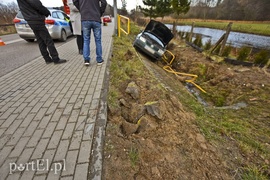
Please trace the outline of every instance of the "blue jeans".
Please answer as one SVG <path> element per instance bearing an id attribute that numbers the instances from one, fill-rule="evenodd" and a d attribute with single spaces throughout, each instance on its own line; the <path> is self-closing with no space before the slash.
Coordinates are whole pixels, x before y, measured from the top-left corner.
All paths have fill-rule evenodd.
<path id="1" fill-rule="evenodd" d="M 83 47 L 83 54 L 84 60 L 89 61 L 90 61 L 90 43 L 91 33 L 91 29 L 93 29 L 94 36 L 95 40 L 96 50 L 96 60 L 98 63 L 103 61 L 102 56 L 102 52 L 101 35 L 102 31 L 100 22 L 92 21 L 82 21 L 82 26 L 84 42 Z"/>

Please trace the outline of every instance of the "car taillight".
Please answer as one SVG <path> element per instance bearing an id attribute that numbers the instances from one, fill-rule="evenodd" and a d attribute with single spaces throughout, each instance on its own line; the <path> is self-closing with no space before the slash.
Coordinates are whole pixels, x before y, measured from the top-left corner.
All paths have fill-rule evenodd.
<path id="1" fill-rule="evenodd" d="M 52 26 L 55 22 L 55 20 L 50 19 L 46 19 L 45 22 L 45 24 L 52 24 Z"/>
<path id="2" fill-rule="evenodd" d="M 20 19 L 14 18 L 13 21 L 13 23 L 20 23 L 22 21 Z"/>

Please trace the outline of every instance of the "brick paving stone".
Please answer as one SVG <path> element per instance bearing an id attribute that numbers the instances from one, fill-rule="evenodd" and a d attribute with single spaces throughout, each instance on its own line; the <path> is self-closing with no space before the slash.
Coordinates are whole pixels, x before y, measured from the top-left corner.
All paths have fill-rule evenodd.
<path id="1" fill-rule="evenodd" d="M 61 140 L 57 149 L 57 152 L 56 153 L 53 161 L 56 162 L 62 161 L 62 160 L 66 158 L 66 155 L 68 151 L 69 144 L 69 140 Z"/>
<path id="2" fill-rule="evenodd" d="M 40 139 L 40 140 L 37 146 L 36 147 L 34 152 L 31 157 L 32 161 L 34 159 L 38 159 L 42 158 L 44 152 L 45 152 L 47 145 L 49 141 L 49 139 Z"/>
<path id="3" fill-rule="evenodd" d="M 79 110 L 75 109 L 76 110 L 73 110 L 71 114 L 68 122 L 70 123 L 75 122 L 77 122 L 79 115 Z"/>
<path id="4" fill-rule="evenodd" d="M 39 123 L 38 121 L 31 121 L 30 125 L 28 126 L 24 134 L 22 135 L 26 137 L 32 136 L 37 127 Z"/>
<path id="5" fill-rule="evenodd" d="M 20 139 L 20 140 L 16 145 L 13 150 L 9 155 L 10 158 L 16 157 L 20 156 L 20 155 L 26 146 L 26 145 L 30 138 L 28 137 L 24 137 Z"/>
<path id="6" fill-rule="evenodd" d="M 50 138 L 52 135 L 57 124 L 57 122 L 50 122 L 46 128 L 44 133 L 42 137 L 43 138 Z"/>
<path id="7" fill-rule="evenodd" d="M 44 116 L 40 122 L 38 126 L 38 129 L 45 129 L 50 121 L 51 117 L 52 116 Z"/>
<path id="8" fill-rule="evenodd" d="M 64 130 L 64 128 L 65 128 L 68 121 L 69 116 L 61 116 L 60 120 L 58 122 L 57 126 L 55 130 Z"/>
<path id="9" fill-rule="evenodd" d="M 63 130 L 59 130 L 61 131 L 54 131 L 54 132 L 50 140 L 49 144 L 47 148 L 50 149 L 56 149 L 59 144 L 61 137 L 63 133 Z"/>
<path id="10" fill-rule="evenodd" d="M 84 163 L 86 164 L 77 164 L 76 166 L 76 170 L 74 176 L 74 180 L 85 180 L 87 179 L 88 171 L 88 165 L 89 167 L 88 163 Z"/>
<path id="11" fill-rule="evenodd" d="M 15 110 L 16 108 L 14 107 L 12 108 L 10 108 L 1 115 L 0 119 L 9 119 L 7 118 L 11 119 L 9 120 L 4 123 L 3 123 L 2 127 L 8 127 L 12 122 L 18 115 L 16 114 L 12 114 Z M 9 117 L 12 116 L 11 118 Z"/>
<path id="12" fill-rule="evenodd" d="M 20 178 L 20 173 L 15 173 L 13 174 L 8 176 L 6 180 L 19 180 Z"/>
<path id="13" fill-rule="evenodd" d="M 31 135 L 31 138 L 26 146 L 27 147 L 36 147 L 44 131 L 44 129 L 37 129 L 37 131 L 36 129 L 34 133 L 32 137 Z"/>
<path id="14" fill-rule="evenodd" d="M 11 138 L 6 145 L 10 146 L 11 145 L 16 145 L 19 140 L 23 134 L 25 132 L 26 128 L 19 128 L 15 131 L 16 132 L 12 134 Z"/>
<path id="15" fill-rule="evenodd" d="M 68 151 L 66 159 L 66 171 L 62 171 L 62 174 L 60 175 L 65 176 L 70 175 L 74 175 L 76 163 L 78 154 L 78 150 L 74 151 Z"/>
<path id="16" fill-rule="evenodd" d="M 59 121 L 61 116 L 63 113 L 64 109 L 56 109 L 51 119 L 51 121 L 57 121 L 58 122 Z"/>
<path id="17" fill-rule="evenodd" d="M 95 124 L 93 123 L 88 123 L 90 124 L 86 124 L 85 129 L 83 135 L 83 141 L 91 141 L 93 137 L 94 129 Z"/>
<path id="18" fill-rule="evenodd" d="M 48 109 L 49 108 L 46 108 L 42 107 L 37 113 L 33 120 L 36 121 L 40 121 L 45 115 Z"/>
<path id="19" fill-rule="evenodd" d="M 17 108 L 16 106 L 16 110 L 13 112 L 14 114 L 21 113 L 24 109 L 26 106 L 27 108 L 28 103 L 21 103 Z M 15 107 L 14 105 L 13 107 Z"/>
<path id="20" fill-rule="evenodd" d="M 89 158 L 85 158 L 88 157 L 90 157 L 91 149 L 92 141 L 90 140 L 88 141 L 82 141 L 81 146 L 79 150 L 78 163 L 85 163 L 89 162 Z"/>
<path id="21" fill-rule="evenodd" d="M 70 139 L 72 136 L 73 131 L 75 127 L 75 123 L 68 123 L 66 126 L 64 133 L 62 137 L 62 139 Z"/>
<path id="22" fill-rule="evenodd" d="M 64 110 L 63 115 L 70 115 L 72 111 L 74 104 L 67 104 Z M 68 100 L 68 99 L 67 98 L 67 100 Z"/>
<path id="23" fill-rule="evenodd" d="M 16 163 L 17 164 L 23 164 L 30 163 L 30 159 L 32 154 L 34 150 L 34 148 L 25 148 L 21 155 L 18 159 Z"/>
<path id="24" fill-rule="evenodd" d="M 79 116 L 77 121 L 75 129 L 76 131 L 80 131 L 84 129 L 86 121 L 87 121 L 87 116 Z"/>
<path id="25" fill-rule="evenodd" d="M 28 107 L 24 108 L 24 109 L 19 115 L 17 118 L 18 119 L 28 119 L 26 118 L 29 114 L 29 113 L 32 109 L 32 107 Z"/>
<path id="26" fill-rule="evenodd" d="M 0 157 L 0 168 L 2 166 L 6 158 L 7 156 L 8 158 L 8 156 L 12 150 L 13 148 L 13 146 L 7 146 L 3 147 L 3 148 L 0 152 L 1 156 Z"/>
<path id="27" fill-rule="evenodd" d="M 82 140 L 83 132 L 81 131 L 76 131 L 75 134 L 74 132 L 70 143 L 69 150 L 76 150 L 80 148 L 80 144 Z"/>
<path id="28" fill-rule="evenodd" d="M 15 132 L 22 122 L 22 120 L 15 120 L 7 129 L 5 133 L 6 134 L 14 134 Z"/>

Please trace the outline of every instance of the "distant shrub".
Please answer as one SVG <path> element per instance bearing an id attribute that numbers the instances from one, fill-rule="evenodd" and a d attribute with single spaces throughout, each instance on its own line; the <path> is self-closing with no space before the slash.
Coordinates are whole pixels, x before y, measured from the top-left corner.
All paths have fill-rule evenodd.
<path id="1" fill-rule="evenodd" d="M 206 43 L 204 47 L 205 50 L 210 50 L 212 45 L 211 40 L 210 38 Z"/>
<path id="2" fill-rule="evenodd" d="M 240 49 L 238 53 L 237 60 L 242 61 L 246 61 L 251 51 L 251 48 L 249 47 L 244 47 L 240 48 Z"/>
<path id="3" fill-rule="evenodd" d="M 179 30 L 178 34 L 181 39 L 184 39 L 185 33 L 186 32 L 180 31 Z"/>
<path id="4" fill-rule="evenodd" d="M 229 56 L 232 49 L 232 47 L 230 46 L 225 46 L 225 47 L 222 54 L 223 57 L 228 57 Z"/>
<path id="5" fill-rule="evenodd" d="M 266 50 L 261 50 L 261 51 L 254 55 L 254 63 L 258 65 L 266 65 L 268 61 L 270 56 L 269 57 L 269 52 Z"/>

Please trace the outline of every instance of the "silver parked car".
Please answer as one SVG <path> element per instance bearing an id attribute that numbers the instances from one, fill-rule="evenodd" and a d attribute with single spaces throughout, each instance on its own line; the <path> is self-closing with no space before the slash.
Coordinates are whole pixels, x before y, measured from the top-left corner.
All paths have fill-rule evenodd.
<path id="1" fill-rule="evenodd" d="M 161 22 L 153 20 L 150 20 L 145 29 L 139 34 L 137 36 L 134 42 L 133 41 L 133 46 L 138 50 L 143 52 L 155 60 L 159 60 L 162 56 L 165 53 L 167 44 L 169 43 L 174 36 L 169 28 Z"/>
<path id="2" fill-rule="evenodd" d="M 50 13 L 51 11 L 51 16 L 47 17 L 45 20 L 46 28 L 47 26 L 50 36 L 51 34 L 52 39 L 57 39 L 61 41 L 66 41 L 68 37 L 72 35 L 72 33 L 69 21 L 69 17 L 67 14 L 60 10 L 54 9 L 49 9 Z M 25 19 L 24 18 L 21 12 L 22 11 L 19 11 L 13 21 L 15 25 L 16 30 L 19 36 L 29 42 L 33 42 L 36 39 L 34 34 L 32 30 Z"/>

